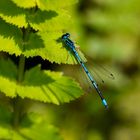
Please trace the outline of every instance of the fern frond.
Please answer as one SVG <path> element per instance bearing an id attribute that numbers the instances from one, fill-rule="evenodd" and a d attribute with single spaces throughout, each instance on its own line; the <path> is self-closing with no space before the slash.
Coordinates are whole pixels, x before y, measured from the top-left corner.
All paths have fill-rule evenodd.
<path id="1" fill-rule="evenodd" d="M 63 45 L 61 39 L 62 34 L 64 34 L 61 31 L 57 32 L 46 32 L 30 33 L 29 39 L 27 42 L 23 42 L 22 37 L 22 33 L 20 29 L 3 21 L 4 20 L 0 20 L 0 43 L 1 43 L 0 47 L 0 51 L 8 52 L 10 54 L 14 54 L 17 56 L 21 55 L 22 54 L 27 57 L 41 56 L 44 59 L 46 59 L 52 62 L 61 63 L 72 64 L 77 63 L 74 57 Z"/>
<path id="2" fill-rule="evenodd" d="M 37 4 L 40 9 L 45 10 L 50 10 L 63 9 L 61 8 L 65 9 L 65 8 L 70 6 L 78 2 L 78 0 L 66 0 L 62 2 L 62 0 L 46 0 L 48 1 L 44 0 L 40 0 L 36 2 L 38 3 Z"/>
<path id="3" fill-rule="evenodd" d="M 34 13 L 33 11 L 33 13 L 29 11 L 28 12 L 26 16 L 27 17 L 26 20 L 30 25 L 33 29 L 41 31 L 45 31 L 48 27 L 47 26 L 47 22 L 52 20 L 53 18 L 58 17 L 58 15 L 57 11 L 42 11 L 39 9 L 38 8 L 37 12 Z"/>
<path id="4" fill-rule="evenodd" d="M 10 24 L 13 24 L 19 27 L 20 28 L 25 27 L 25 28 L 29 25 L 36 30 L 45 31 L 49 31 L 64 30 L 69 29 L 70 26 L 69 26 L 72 22 L 71 18 L 70 17 L 71 13 L 68 13 L 68 10 L 60 9 L 47 9 L 47 7 L 44 11 L 40 11 L 43 9 L 38 9 L 36 12 L 32 9 L 25 9 L 18 7 L 15 3 L 18 2 L 22 3 L 20 4 L 24 3 L 24 1 L 22 2 L 18 0 L 12 0 L 17 2 L 15 2 L 14 4 L 12 1 L 8 0 L 3 0 L 5 1 L 0 1 L 0 17 Z M 51 4 L 51 2 L 48 2 L 47 6 L 49 7 L 49 4 Z M 36 1 L 28 1 L 29 2 L 28 3 L 32 2 L 34 3 Z M 27 0 L 26 2 L 25 0 L 25 5 L 27 2 Z M 5 6 L 9 6 L 7 7 L 5 9 Z M 40 3 L 39 0 L 38 3 Z M 32 7 L 34 4 L 32 5 L 31 3 Z M 61 3 L 60 1 L 59 3 Z"/>
<path id="5" fill-rule="evenodd" d="M 41 71 L 39 66 L 35 67 L 30 70 L 26 71 L 25 74 L 24 81 L 20 84 L 17 83 L 17 69 L 15 65 L 9 60 L 0 59 L 0 80 L 1 82 L 0 87 L 0 91 L 4 93 L 7 96 L 14 97 L 18 95 L 19 97 L 24 98 L 29 98 L 35 100 L 57 104 L 68 102 L 77 98 L 81 96 L 83 93 L 79 85 L 74 81 L 70 78 L 63 76 L 62 73 L 57 72 L 45 71 Z M 10 69 L 10 73 L 9 71 Z"/>
<path id="6" fill-rule="evenodd" d="M 70 15 L 66 10 L 58 9 L 55 11 L 42 11 L 38 9 L 37 12 L 33 13 L 31 9 L 27 9 L 25 13 L 24 9 L 18 7 L 13 3 L 8 0 L 4 0 L 6 1 L 0 1 L 0 16 L 7 22 L 4 22 L 1 18 L 0 21 L 0 41 L 1 45 L 0 47 L 0 51 L 4 51 L 9 53 L 10 54 L 14 54 L 17 56 L 22 54 L 27 57 L 41 56 L 44 59 L 46 59 L 52 62 L 61 63 L 73 64 L 77 62 L 76 61 L 74 57 L 63 47 L 62 48 L 62 43 L 57 41 L 62 35 L 63 30 L 67 31 L 71 27 L 72 21 Z M 29 24 L 33 29 L 40 32 L 36 33 L 30 33 L 30 37 L 28 41 L 29 42 L 23 42 L 23 35 L 22 30 L 14 26 L 15 25 L 17 25 L 19 27 L 25 27 Z M 10 6 L 8 8 L 12 10 L 12 12 L 6 8 L 5 9 L 5 5 L 6 5 Z M 12 23 L 13 25 L 8 24 L 8 23 Z"/>
<path id="7" fill-rule="evenodd" d="M 74 4 L 77 3 L 78 0 L 65 0 L 65 2 L 62 2 L 62 0 L 29 0 L 31 1 L 27 0 L 22 1 L 20 0 L 11 0 L 18 6 L 24 8 L 31 8 L 37 6 L 42 10 L 54 10 L 58 8 L 64 8 L 66 7 Z"/>
<path id="8" fill-rule="evenodd" d="M 17 70 L 16 66 L 11 62 L 13 61 L 8 60 L 10 59 L 6 60 L 0 59 L 0 82 L 1 80 L 0 87 L 0 91 L 7 94 L 5 95 L 7 96 L 14 97 L 16 96 L 15 91 L 16 93 L 16 82 L 17 74 Z"/>
<path id="9" fill-rule="evenodd" d="M 23 1 L 19 0 L 10 0 L 18 6 L 18 7 L 25 8 L 32 8 L 36 6 L 36 0 L 21 0 Z"/>
<path id="10" fill-rule="evenodd" d="M 0 19 L 0 51 L 8 52 L 10 54 L 20 55 L 22 53 L 21 49 L 22 45 L 21 46 L 22 42 L 22 34 L 21 30 L 14 26 L 7 23 Z"/>
<path id="11" fill-rule="evenodd" d="M 45 71 L 40 71 L 40 67 L 36 66 L 38 67 L 35 67 L 25 73 L 25 78 L 23 84 L 20 86 L 18 86 L 17 92 L 19 96 L 23 98 L 27 97 L 28 98 L 45 102 L 49 102 L 51 103 L 58 104 L 68 102 L 77 98 L 81 96 L 83 93 L 81 89 L 77 83 L 70 78 L 63 76 L 62 73 L 57 72 Z"/>
<path id="12" fill-rule="evenodd" d="M 26 16 L 26 11 L 23 9 L 16 6 L 16 4 L 15 4 L 10 0 L 1 0 L 0 3 L 0 17 L 6 21 L 7 22 L 15 25 L 19 27 L 27 27 L 26 17 L 25 14 Z"/>
<path id="13" fill-rule="evenodd" d="M 45 47 L 39 50 L 41 51 L 38 52 L 40 56 L 44 59 L 46 59 L 52 62 L 55 62 L 60 64 L 61 63 L 67 63 L 72 64 L 77 63 L 74 57 L 63 45 L 61 40 L 62 32 L 40 32 L 39 34 L 41 37 L 43 41 Z"/>

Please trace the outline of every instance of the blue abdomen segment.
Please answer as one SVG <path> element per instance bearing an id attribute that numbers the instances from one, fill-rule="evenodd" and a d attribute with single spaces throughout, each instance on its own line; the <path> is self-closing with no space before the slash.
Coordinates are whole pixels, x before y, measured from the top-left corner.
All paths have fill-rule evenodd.
<path id="1" fill-rule="evenodd" d="M 108 108 L 108 107 L 107 103 L 105 99 L 102 99 L 102 102 L 105 107 Z"/>

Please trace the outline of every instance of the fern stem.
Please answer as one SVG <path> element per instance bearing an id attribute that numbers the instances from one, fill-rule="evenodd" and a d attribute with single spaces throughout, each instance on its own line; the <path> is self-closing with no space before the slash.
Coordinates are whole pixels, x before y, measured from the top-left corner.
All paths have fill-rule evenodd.
<path id="1" fill-rule="evenodd" d="M 13 113 L 13 126 L 16 130 L 18 127 L 22 116 L 24 105 L 23 100 L 18 96 L 13 100 L 13 108 L 14 112 Z M 24 55 L 21 55 L 19 61 L 18 74 L 17 81 L 20 85 L 24 79 L 25 63 L 25 59 Z M 23 35 L 23 39 L 22 37 L 23 42 L 27 42 L 29 38 L 30 32 L 30 27 L 28 24 L 28 28 L 24 29 L 24 28 L 22 29 Z M 23 43 L 23 47 L 24 49 L 24 45 Z"/>
<path id="2" fill-rule="evenodd" d="M 18 128 L 21 117 L 21 114 L 23 110 L 22 111 L 23 106 L 21 98 L 17 96 L 13 101 L 13 108 L 14 112 L 13 113 L 13 126 L 16 130 Z M 20 84 L 23 80 L 24 74 L 25 62 L 25 58 L 22 54 L 20 57 L 19 63 L 18 76 L 18 81 Z"/>
<path id="3" fill-rule="evenodd" d="M 23 80 L 24 74 L 25 62 L 25 58 L 22 54 L 20 57 L 19 63 L 18 76 L 18 81 L 20 84 Z"/>
<path id="4" fill-rule="evenodd" d="M 21 116 L 21 110 L 22 112 L 21 108 L 22 106 L 21 99 L 18 97 L 17 97 L 13 99 L 13 112 L 14 110 L 13 115 L 13 123 L 12 121 L 14 129 L 18 129 L 19 124 Z"/>

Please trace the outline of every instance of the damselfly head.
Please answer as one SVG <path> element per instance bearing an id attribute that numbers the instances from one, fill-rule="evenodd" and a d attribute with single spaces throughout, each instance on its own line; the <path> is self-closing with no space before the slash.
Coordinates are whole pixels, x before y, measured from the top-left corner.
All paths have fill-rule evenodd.
<path id="1" fill-rule="evenodd" d="M 68 33 L 66 33 L 62 35 L 62 39 L 66 39 L 70 37 L 70 34 Z"/>

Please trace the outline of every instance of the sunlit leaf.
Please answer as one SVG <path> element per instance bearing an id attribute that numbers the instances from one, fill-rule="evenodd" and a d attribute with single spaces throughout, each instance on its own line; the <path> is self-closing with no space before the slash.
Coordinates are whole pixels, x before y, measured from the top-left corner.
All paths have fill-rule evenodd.
<path id="1" fill-rule="evenodd" d="M 82 92 L 78 84 L 70 78 L 68 78 L 64 76 L 61 75 L 63 74 L 58 72 L 44 71 L 40 71 L 40 67 L 36 67 L 30 70 L 25 73 L 25 77 L 24 81 L 22 85 L 18 87 L 18 92 L 19 96 L 24 97 L 22 98 L 27 97 L 33 99 L 42 101 L 47 102 L 51 102 L 55 104 L 59 104 L 65 102 L 69 102 L 69 101 L 79 97 L 82 95 Z"/>
<path id="2" fill-rule="evenodd" d="M 22 38 L 23 38 L 22 35 L 23 37 L 21 30 L 14 26 L 6 23 L 2 20 L 0 20 L 0 40 L 1 44 L 0 47 L 0 51 L 8 52 L 10 54 L 14 54 L 17 56 L 22 54 L 26 56 L 27 57 L 40 56 L 44 59 L 46 59 L 52 62 L 61 63 L 67 63 L 72 64 L 76 63 L 76 61 L 74 57 L 69 50 L 68 51 L 62 43 L 61 37 L 63 33 L 61 32 L 44 32 L 34 33 L 30 33 L 28 42 L 27 40 L 25 43 Z M 79 52 L 83 58 L 84 58 L 83 54 Z"/>
<path id="3" fill-rule="evenodd" d="M 58 9 L 46 9 L 42 11 L 41 9 L 34 10 L 36 9 L 25 9 L 17 7 L 17 5 L 11 1 L 10 0 L 6 0 L 4 1 L 0 1 L 0 17 L 4 19 L 7 22 L 15 25 L 19 27 L 26 27 L 29 25 L 36 30 L 43 31 L 60 31 L 64 30 L 69 29 L 70 25 L 72 25 L 73 21 L 70 17 L 71 17 L 71 12 L 67 12 L 70 10 Z M 16 0 L 12 0 L 14 1 L 18 1 L 22 6 L 22 3 L 24 3 L 24 0 L 23 2 Z M 51 3 L 51 2 L 50 2 L 46 4 L 49 8 Z M 7 9 L 6 7 L 5 9 L 5 5 L 8 5 Z M 25 6 L 26 4 L 27 0 L 26 2 L 25 0 Z M 31 1 L 34 3 L 35 3 L 35 1 Z M 38 3 L 40 3 L 39 0 Z M 58 1 L 57 4 L 58 6 Z"/>
<path id="4" fill-rule="evenodd" d="M 1 0 L 0 3 L 0 17 L 2 18 L 9 23 L 16 25 L 19 27 L 27 27 L 28 24 L 26 20 L 25 10 L 16 6 L 11 0 Z"/>
<path id="5" fill-rule="evenodd" d="M 55 1 L 57 0 L 29 0 L 31 1 L 27 0 L 22 1 L 20 0 L 11 0 L 18 6 L 24 8 L 31 8 L 37 6 L 43 10 L 45 9 L 50 10 L 58 8 L 63 8 L 71 5 L 76 3 L 78 0 L 67 0 L 64 2 L 63 2 L 60 0 Z"/>
<path id="6" fill-rule="evenodd" d="M 0 87 L 0 91 L 1 91 L 7 95 L 7 96 L 14 97 L 16 92 L 16 83 L 17 73 L 17 69 L 15 65 L 9 60 L 6 60 L 6 61 L 2 59 L 0 59 L 0 82 L 1 80 Z"/>
<path id="7" fill-rule="evenodd" d="M 45 71 L 41 71 L 39 66 L 35 67 L 30 70 L 26 71 L 25 74 L 24 80 L 21 84 L 17 83 L 17 70 L 15 65 L 9 60 L 6 61 L 1 59 L 0 64 L 1 69 L 0 70 L 0 78 L 1 82 L 0 87 L 0 91 L 4 93 L 7 96 L 12 97 L 16 97 L 17 95 L 22 98 L 29 98 L 35 100 L 52 103 L 57 104 L 68 102 L 77 98 L 81 96 L 83 93 L 81 89 L 77 83 L 73 80 L 70 78 L 63 76 L 62 73 L 58 72 Z M 10 69 L 10 73 L 9 71 Z"/>
<path id="8" fill-rule="evenodd" d="M 12 1 L 18 6 L 24 8 L 31 8 L 36 6 L 36 4 L 37 0 L 29 0 L 31 1 L 27 0 L 22 1 L 20 0 L 10 0 Z"/>

